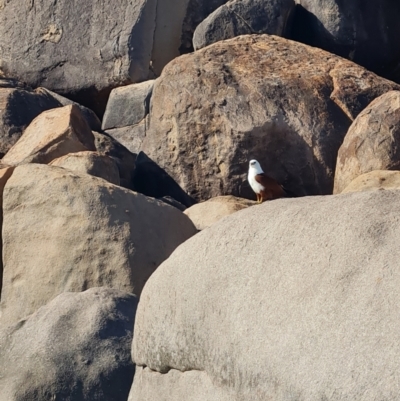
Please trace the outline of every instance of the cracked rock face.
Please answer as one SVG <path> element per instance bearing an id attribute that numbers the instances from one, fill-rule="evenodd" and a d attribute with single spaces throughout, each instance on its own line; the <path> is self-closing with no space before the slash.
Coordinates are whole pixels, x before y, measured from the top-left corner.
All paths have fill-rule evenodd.
<path id="1" fill-rule="evenodd" d="M 129 401 L 178 400 L 203 401 L 328 400 L 332 401 L 355 400 L 372 401 L 379 400 L 398 401 L 400 334 L 398 327 L 398 307 L 400 300 L 399 238 L 400 234 L 400 191 L 387 190 L 331 196 L 275 200 L 240 211 L 201 232 L 177 249 L 150 278 L 142 293 L 136 317 L 132 354 L 137 367 Z"/>
<path id="2" fill-rule="evenodd" d="M 376 170 L 400 170 L 400 91 L 391 91 L 376 99 L 366 108 L 359 114 L 349 129 L 339 150 L 336 168 L 334 192 L 341 193 L 354 179 L 363 174 Z"/>
<path id="3" fill-rule="evenodd" d="M 186 192 L 198 200 L 204 200 L 221 195 L 233 195 L 255 199 L 246 179 L 249 159 L 255 158 L 260 162 L 265 172 L 299 195 L 332 193 L 334 172 L 338 150 L 353 119 L 375 98 L 392 89 L 400 89 L 399 85 L 384 79 L 350 62 L 321 50 L 274 36 L 262 35 L 248 35 L 213 44 L 192 54 L 183 56 L 168 64 L 154 86 L 149 125 L 142 146 L 143 151 L 170 174 Z"/>

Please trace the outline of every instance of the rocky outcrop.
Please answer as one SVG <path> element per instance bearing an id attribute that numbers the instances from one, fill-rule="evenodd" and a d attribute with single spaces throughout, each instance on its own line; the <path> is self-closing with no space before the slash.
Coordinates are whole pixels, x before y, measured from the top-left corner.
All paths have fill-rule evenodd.
<path id="1" fill-rule="evenodd" d="M 335 178 L 334 192 L 339 193 L 356 178 L 365 173 L 375 170 L 400 170 L 400 91 L 391 91 L 374 100 L 365 110 L 363 110 L 358 116 L 349 129 L 339 150 L 336 167 Z"/>
<path id="2" fill-rule="evenodd" d="M 9 150 L 7 154 L 3 157 L 2 162 L 8 164 L 15 165 L 27 163 L 48 163 L 56 158 L 66 155 L 70 153 L 82 151 L 95 150 L 94 141 L 94 137 L 85 119 L 76 105 L 72 105 L 50 110 L 41 114 L 30 124 L 16 144 Z"/>
<path id="3" fill-rule="evenodd" d="M 377 170 L 364 174 L 363 174 L 354 179 L 341 193 L 358 192 L 364 191 L 381 190 L 387 190 L 400 189 L 400 171 Z"/>
<path id="4" fill-rule="evenodd" d="M 139 295 L 147 279 L 175 248 L 197 232 L 189 218 L 175 208 L 133 192 L 108 183 L 104 180 L 86 175 L 77 175 L 63 168 L 37 164 L 27 164 L 17 167 L 5 186 L 3 198 L 3 286 L 1 299 L 2 321 L 16 321 L 32 313 L 62 292 L 71 291 L 78 292 L 93 287 L 105 286 L 119 289 Z"/>
<path id="5" fill-rule="evenodd" d="M 134 190 L 151 197 L 156 198 L 162 198 L 168 196 L 174 199 L 186 207 L 190 207 L 197 202 L 185 192 L 174 180 L 170 175 L 147 156 L 144 152 L 140 152 L 137 157 L 132 181 Z"/>
<path id="6" fill-rule="evenodd" d="M 60 103 L 52 96 L 46 93 L 39 91 L 33 91 L 19 87 L 4 88 L 0 86 L 0 157 L 3 157 L 8 151 L 18 140 L 27 126 L 40 114 L 47 110 L 59 107 Z"/>
<path id="7" fill-rule="evenodd" d="M 190 218 L 198 230 L 202 230 L 212 225 L 224 217 L 231 215 L 231 214 L 256 204 L 256 202 L 245 199 L 232 196 L 219 196 L 221 197 L 212 198 L 208 201 L 196 204 L 185 210 L 185 214 Z"/>
<path id="8" fill-rule="evenodd" d="M 295 4 L 294 0 L 231 0 L 217 9 L 202 22 L 196 29 L 193 38 L 193 46 L 195 50 L 200 49 L 218 41 L 229 39 L 238 36 L 248 34 L 266 34 L 284 36 L 286 32 L 286 28 L 291 15 L 295 8 Z"/>
<path id="9" fill-rule="evenodd" d="M 400 89 L 398 85 L 383 79 L 352 63 L 318 49 L 273 36 L 261 35 L 248 35 L 216 43 L 193 54 L 180 57 L 169 63 L 155 83 L 150 114 L 150 123 L 142 147 L 143 151 L 177 181 L 180 186 L 198 201 L 222 195 L 232 195 L 255 199 L 246 179 L 249 158 L 260 160 L 265 172 L 297 195 L 333 193 L 333 176 L 338 150 L 353 119 L 375 98 L 392 89 Z"/>
<path id="10" fill-rule="evenodd" d="M 102 288 L 94 288 L 82 293 L 63 293 L 25 320 L 6 328 L 2 326 L 0 330 L 0 401 L 57 400 L 82 401 L 105 400 L 126 401 L 134 372 L 134 366 L 131 360 L 130 352 L 137 301 L 134 296 L 117 290 Z"/>
<path id="11" fill-rule="evenodd" d="M 127 126 L 125 127 L 106 130 L 105 133 L 107 134 L 119 142 L 131 152 L 137 155 L 141 150 L 142 145 L 149 123 L 148 118 L 144 118 L 142 121 L 135 125 Z"/>
<path id="12" fill-rule="evenodd" d="M 275 200 L 241 211 L 203 231 L 177 249 L 157 270 L 146 284 L 136 316 L 132 355 L 137 366 L 130 399 L 143 401 L 187 399 L 194 400 L 252 401 L 300 399 L 305 400 L 394 400 L 398 398 L 396 369 L 400 355 L 400 334 L 398 328 L 398 309 L 391 306 L 400 304 L 400 271 L 397 267 L 400 255 L 399 238 L 400 191 L 375 191 L 333 196 Z"/>
<path id="13" fill-rule="evenodd" d="M 385 0 L 360 3 L 358 0 L 295 0 L 299 4 L 295 17 L 292 38 L 301 42 L 324 49 L 330 52 L 347 58 L 383 76 L 400 82 L 400 76 L 398 68 L 400 60 L 400 49 L 398 45 L 398 38 L 400 34 L 400 27 L 397 22 L 400 17 L 400 4 L 391 0 Z"/>
<path id="14" fill-rule="evenodd" d="M 101 178 L 102 178 L 111 183 L 116 185 L 120 185 L 119 171 L 116 162 L 109 157 L 96 152 L 84 151 L 69 154 L 65 156 L 55 159 L 49 163 L 52 166 L 62 167 L 72 171 L 79 175 L 83 174 L 87 174 Z"/>

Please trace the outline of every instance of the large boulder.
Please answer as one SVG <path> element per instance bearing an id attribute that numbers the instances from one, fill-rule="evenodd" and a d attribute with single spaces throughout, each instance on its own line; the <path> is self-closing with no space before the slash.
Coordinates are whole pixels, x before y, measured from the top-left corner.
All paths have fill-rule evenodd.
<path id="1" fill-rule="evenodd" d="M 111 184 L 102 179 L 86 175 L 77 175 L 63 168 L 36 164 L 27 164 L 17 167 L 5 186 L 3 197 L 3 286 L 0 307 L 2 312 L 1 321 L 15 321 L 30 314 L 62 292 L 71 291 L 82 291 L 90 287 L 106 286 L 119 289 L 139 295 L 147 279 L 175 248 L 197 232 L 189 218 L 174 207 Z"/>
<path id="2" fill-rule="evenodd" d="M 137 124 L 120 128 L 109 129 L 104 132 L 119 142 L 131 152 L 137 155 L 141 150 L 142 144 L 147 130 L 148 124 L 148 118 L 146 118 Z"/>
<path id="3" fill-rule="evenodd" d="M 236 36 L 248 34 L 262 34 L 262 33 L 281 36 L 285 35 L 288 22 L 295 8 L 295 4 L 294 0 L 231 0 L 217 9 L 204 20 L 196 29 L 193 38 L 193 45 L 194 49 L 199 49 L 221 40 L 225 40 Z"/>
<path id="4" fill-rule="evenodd" d="M 106 155 L 102 155 L 97 152 L 85 151 L 68 154 L 56 159 L 48 164 L 68 169 L 79 175 L 82 174 L 87 174 L 101 178 L 102 178 L 111 183 L 116 185 L 120 185 L 120 180 L 118 167 L 115 161 Z"/>
<path id="5" fill-rule="evenodd" d="M 383 76 L 400 82 L 400 74 L 398 68 L 400 60 L 400 48 L 398 44 L 398 38 L 400 34 L 400 26 L 397 22 L 400 18 L 400 3 L 392 0 L 375 0 L 369 1 L 349 0 L 344 1 L 338 0 L 295 0 L 298 4 L 293 29 L 292 38 L 301 42 L 324 49 L 330 52 L 347 58 Z"/>
<path id="6" fill-rule="evenodd" d="M 208 201 L 199 203 L 188 208 L 184 212 L 192 221 L 198 230 L 202 230 L 214 224 L 221 219 L 248 207 L 256 204 L 256 202 L 228 195 L 209 199 Z"/>
<path id="7" fill-rule="evenodd" d="M 358 192 L 362 191 L 381 190 L 385 190 L 400 189 L 400 171 L 377 170 L 367 173 L 363 174 L 354 179 L 341 193 Z"/>
<path id="8" fill-rule="evenodd" d="M 0 157 L 1 159 L 18 140 L 27 126 L 40 114 L 45 111 L 51 109 L 62 106 L 58 100 L 48 93 L 41 92 L 40 90 L 34 91 L 18 87 L 7 87 L 5 88 L 0 85 Z"/>
<path id="9" fill-rule="evenodd" d="M 339 193 L 353 181 L 357 177 L 365 173 L 375 170 L 400 170 L 400 91 L 390 91 L 375 100 L 359 114 L 349 129 L 339 150 L 336 167 L 334 187 L 334 192 Z"/>
<path id="10" fill-rule="evenodd" d="M 398 328 L 398 307 L 400 300 L 399 239 L 400 191 L 376 191 L 331 196 L 276 200 L 238 212 L 203 231 L 177 249 L 155 272 L 145 286 L 137 311 L 133 344 L 133 358 L 137 366 L 130 400 L 150 401 L 155 400 L 171 401 L 176 399 L 212 401 L 319 400 L 397 400 L 399 377 L 397 368 L 400 355 L 400 332 Z"/>
<path id="11" fill-rule="evenodd" d="M 199 201 L 222 195 L 232 195 L 255 199 L 246 179 L 249 159 L 258 158 L 266 173 L 298 195 L 332 193 L 337 152 L 352 121 L 374 98 L 392 89 L 400 89 L 398 85 L 379 77 L 355 64 L 321 50 L 273 36 L 263 35 L 246 35 L 211 45 L 192 54 L 180 57 L 170 62 L 154 85 L 150 114 L 150 124 L 142 145 L 142 150 L 173 177 L 182 188 Z"/>
<path id="12" fill-rule="evenodd" d="M 15 165 L 27 163 L 48 163 L 57 158 L 75 152 L 95 150 L 94 137 L 79 108 L 75 105 L 63 106 L 65 107 L 50 110 L 42 113 L 29 125 L 15 145 L 11 148 L 3 158 L 2 162 L 8 164 Z"/>
<path id="13" fill-rule="evenodd" d="M 131 360 L 130 352 L 137 301 L 133 295 L 113 289 L 103 288 L 94 288 L 81 293 L 65 293 L 60 295 L 26 319 L 12 326 L 0 329 L 0 401 L 36 401 L 53 400 L 86 401 L 103 400 L 126 401 L 134 373 L 134 366 Z"/>

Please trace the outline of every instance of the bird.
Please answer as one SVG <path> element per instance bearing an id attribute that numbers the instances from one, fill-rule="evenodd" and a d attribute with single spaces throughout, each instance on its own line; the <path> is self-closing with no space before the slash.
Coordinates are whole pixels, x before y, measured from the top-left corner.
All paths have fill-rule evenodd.
<path id="1" fill-rule="evenodd" d="M 259 162 L 253 159 L 249 163 L 248 180 L 250 185 L 252 189 L 256 194 L 257 198 L 257 203 L 261 203 L 267 200 L 271 200 L 284 197 L 290 197 L 295 196 L 294 194 L 285 188 L 275 180 L 264 173 Z"/>

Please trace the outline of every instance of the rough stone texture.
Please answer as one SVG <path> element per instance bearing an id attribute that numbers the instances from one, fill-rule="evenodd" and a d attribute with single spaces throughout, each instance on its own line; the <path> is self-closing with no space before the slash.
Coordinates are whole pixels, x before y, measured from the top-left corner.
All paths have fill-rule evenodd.
<path id="1" fill-rule="evenodd" d="M 58 107 L 60 107 L 60 103 L 52 96 L 39 90 L 35 91 L 19 88 L 8 88 L 0 87 L 0 157 L 3 157 L 8 151 L 17 141 L 21 136 L 23 131 L 32 121 L 35 118 L 44 111 Z"/>
<path id="2" fill-rule="evenodd" d="M 65 169 L 45 165 L 30 164 L 17 167 L 5 186 L 3 201 L 3 259 L 4 267 L 1 306 L 3 321 L 15 321 L 30 314 L 62 292 L 71 291 L 82 291 L 90 287 L 106 286 L 123 290 L 139 295 L 147 279 L 154 271 L 173 251 L 180 244 L 196 233 L 196 229 L 188 217 L 173 207 L 109 183 L 101 179 L 87 175 L 79 176 Z"/>
<path id="3" fill-rule="evenodd" d="M 365 110 L 360 113 L 349 129 L 347 134 L 339 150 L 336 167 L 335 178 L 334 192 L 339 193 L 357 177 L 365 173 L 375 170 L 400 170 L 400 91 L 391 91 L 374 100 Z"/>
<path id="4" fill-rule="evenodd" d="M 293 39 L 314 46 L 318 47 L 347 58 L 381 75 L 399 82 L 400 76 L 399 68 L 400 58 L 400 49 L 398 45 L 398 38 L 400 34 L 400 26 L 398 22 L 400 18 L 400 3 L 392 0 L 361 1 L 357 0 L 295 0 L 299 4 L 295 15 L 292 35 Z"/>
<path id="5" fill-rule="evenodd" d="M 400 300 L 399 240 L 400 232 L 400 191 L 373 191 L 345 195 L 276 200 L 241 211 L 201 232 L 177 249 L 155 272 L 145 286 L 136 315 L 133 351 L 134 363 L 147 369 L 134 379 L 131 400 L 146 401 L 199 400 L 196 396 L 204 385 L 204 401 L 219 400 L 243 401 L 286 400 L 360 400 L 398 400 L 400 375 L 397 368 L 400 355 L 400 333 L 398 329 L 398 307 Z M 180 393 L 187 397 L 173 398 Z M 171 374 L 170 368 L 179 371 Z"/>
<path id="6" fill-rule="evenodd" d="M 38 88 L 37 91 L 39 93 L 44 93 L 48 94 L 54 98 L 59 102 L 61 106 L 66 106 L 74 104 L 79 108 L 82 114 L 86 120 L 90 128 L 95 131 L 101 131 L 101 123 L 99 119 L 95 113 L 90 109 L 60 95 L 45 88 Z"/>
<path id="7" fill-rule="evenodd" d="M 135 169 L 132 180 L 133 190 L 154 198 L 161 198 L 167 196 L 169 196 L 188 208 L 197 202 L 185 192 L 174 180 L 170 175 L 147 156 L 144 152 L 140 152 L 137 157 L 136 162 Z"/>
<path id="8" fill-rule="evenodd" d="M 126 401 L 134 372 L 134 366 L 131 360 L 130 352 L 137 301 L 134 296 L 114 289 L 94 288 L 82 293 L 65 293 L 60 295 L 26 319 L 13 326 L 0 329 L 0 401 L 33 401 L 56 400 L 81 401 L 108 400 Z"/>
<path id="9" fill-rule="evenodd" d="M 247 35 L 214 44 L 190 55 L 182 56 L 169 63 L 155 83 L 150 114 L 150 123 L 142 148 L 145 153 L 172 176 L 183 189 L 198 200 L 204 200 L 221 195 L 232 195 L 255 199 L 246 179 L 249 159 L 255 158 L 261 163 L 265 172 L 296 194 L 330 194 L 333 188 L 333 176 L 338 150 L 353 118 L 376 97 L 392 89 L 400 89 L 398 85 L 377 76 L 350 62 L 321 50 L 273 36 L 263 35 Z"/>
<path id="10" fill-rule="evenodd" d="M 6 76 L 17 78 L 35 87 L 43 86 L 58 93 L 72 95 L 76 101 L 90 107 L 99 115 L 104 111 L 107 96 L 111 89 L 119 85 L 147 79 L 153 46 L 153 36 L 155 28 L 157 0 L 149 0 L 101 2 L 96 0 L 60 2 L 49 0 L 34 3 L 19 0 L 10 2 L 2 2 L 0 17 L 0 68 Z"/>
<path id="11" fill-rule="evenodd" d="M 400 171 L 376 170 L 362 175 L 356 178 L 341 192 L 342 194 L 352 192 L 370 191 L 375 190 L 385 190 L 400 189 Z"/>
<path id="12" fill-rule="evenodd" d="M 154 84 L 154 80 L 152 80 L 137 84 L 130 85 L 115 89 L 111 92 L 103 119 L 102 124 L 102 129 L 106 130 L 125 127 L 138 124 L 140 122 L 145 118 L 149 111 L 150 101 Z"/>
<path id="13" fill-rule="evenodd" d="M 101 178 L 102 178 L 111 183 L 116 185 L 120 185 L 119 171 L 116 162 L 109 157 L 95 152 L 86 151 L 82 152 L 72 153 L 56 159 L 51 162 L 50 165 L 68 169 L 79 175 L 82 174 L 87 174 Z"/>
<path id="14" fill-rule="evenodd" d="M 94 141 L 94 137 L 86 121 L 77 106 L 71 105 L 47 111 L 39 115 L 27 128 L 19 140 L 8 152 L 3 158 L 1 162 L 13 165 L 28 163 L 48 163 L 56 158 L 63 156 L 70 153 L 88 150 L 95 150 Z"/>
<path id="15" fill-rule="evenodd" d="M 284 36 L 286 31 L 287 23 L 295 7 L 295 0 L 232 0 L 221 6 L 204 20 L 196 29 L 193 38 L 193 45 L 194 49 L 200 49 L 213 43 L 246 34 L 266 34 Z"/>
<path id="16" fill-rule="evenodd" d="M 116 139 L 106 133 L 93 132 L 95 139 L 95 146 L 98 152 L 109 157 L 116 162 L 119 171 L 120 181 L 120 185 L 129 189 L 133 189 L 133 176 L 135 168 L 136 154 L 132 153 Z"/>
<path id="17" fill-rule="evenodd" d="M 148 118 L 146 118 L 136 125 L 113 129 L 104 131 L 118 141 L 123 145 L 130 151 L 136 154 L 140 152 L 144 138 L 146 135 L 147 128 L 149 124 Z"/>
<path id="18" fill-rule="evenodd" d="M 256 202 L 245 199 L 232 196 L 219 196 L 221 197 L 212 198 L 205 202 L 199 203 L 190 207 L 183 212 L 190 218 L 198 230 L 202 230 L 212 225 L 224 217 L 231 215 L 231 214 L 248 207 L 256 204 Z"/>
<path id="19" fill-rule="evenodd" d="M 14 170 L 14 167 L 6 167 L 0 169 L 0 204 L 2 207 L 3 201 L 3 194 L 4 188 L 8 180 L 11 176 Z M 2 283 L 3 273 L 3 262 L 1 258 L 0 261 L 0 300 L 1 298 Z M 1 207 L 0 212 L 0 227 L 2 227 L 3 221 L 3 211 Z M 2 234 L 0 229 L 0 254 L 2 254 Z"/>

